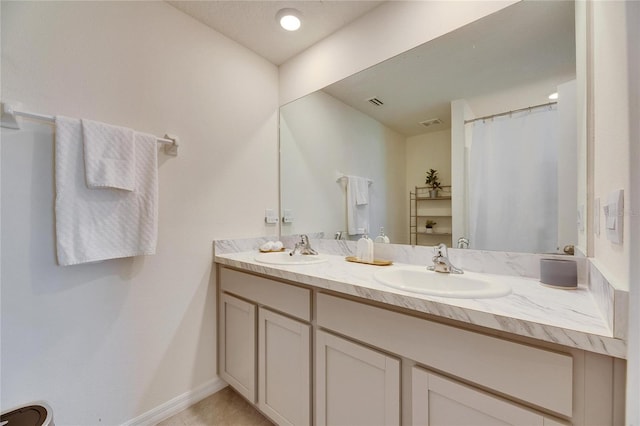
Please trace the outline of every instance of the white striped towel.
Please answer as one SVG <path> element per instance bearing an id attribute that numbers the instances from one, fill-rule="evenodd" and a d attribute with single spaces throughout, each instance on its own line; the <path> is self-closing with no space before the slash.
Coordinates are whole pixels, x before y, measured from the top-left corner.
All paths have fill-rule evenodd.
<path id="1" fill-rule="evenodd" d="M 70 265 L 116 258 L 155 254 L 157 238 L 158 194 L 157 161 L 157 144 L 155 136 L 135 133 L 134 139 L 136 147 L 135 164 L 135 188 L 132 192 L 115 189 L 91 189 L 87 187 L 85 179 L 85 167 L 83 159 L 83 140 L 81 120 L 57 116 L 56 122 L 55 170 L 56 190 L 55 210 L 56 214 L 57 257 L 59 265 Z"/>
<path id="2" fill-rule="evenodd" d="M 369 213 L 369 179 L 355 176 L 347 176 L 347 228 L 349 235 L 356 235 L 370 232 L 369 221 L 370 220 Z"/>
<path id="3" fill-rule="evenodd" d="M 133 191 L 135 187 L 135 154 L 134 131 L 131 129 L 90 120 L 82 119 L 82 124 L 85 170 L 87 186 L 91 188 L 112 188 Z"/>

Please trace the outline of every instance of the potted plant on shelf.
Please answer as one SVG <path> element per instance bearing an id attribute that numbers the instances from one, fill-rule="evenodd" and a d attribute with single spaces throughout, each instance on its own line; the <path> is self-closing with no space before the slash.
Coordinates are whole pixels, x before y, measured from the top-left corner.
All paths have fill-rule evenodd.
<path id="1" fill-rule="evenodd" d="M 436 222 L 431 220 L 427 220 L 426 225 L 426 233 L 433 233 L 433 226 L 437 225 L 436 224 Z"/>
<path id="2" fill-rule="evenodd" d="M 437 198 L 438 194 L 438 191 L 441 187 L 441 183 L 440 183 L 437 170 L 431 168 L 426 174 L 425 184 L 429 185 L 431 188 L 429 191 L 429 198 Z"/>

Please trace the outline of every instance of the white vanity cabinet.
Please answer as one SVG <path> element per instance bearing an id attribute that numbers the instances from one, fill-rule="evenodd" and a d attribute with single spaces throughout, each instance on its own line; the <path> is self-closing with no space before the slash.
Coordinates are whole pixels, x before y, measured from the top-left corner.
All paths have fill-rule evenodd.
<path id="1" fill-rule="evenodd" d="M 326 294 L 320 293 L 317 299 L 317 322 L 319 326 L 353 338 L 433 369 L 494 391 L 569 417 L 573 411 L 573 360 L 570 355 L 538 348 L 470 331 Z"/>
<path id="2" fill-rule="evenodd" d="M 227 294 L 222 294 L 220 301 L 220 340 L 225 343 L 220 346 L 219 359 L 221 377 L 252 403 L 256 403 L 256 312 L 257 306 Z"/>
<path id="3" fill-rule="evenodd" d="M 552 426 L 558 426 L 566 424 L 547 417 L 542 414 L 515 404 L 474 388 L 430 372 L 419 367 L 413 366 L 411 375 L 412 385 L 412 416 L 413 424 L 446 426 L 461 425 L 488 426 L 503 425 Z"/>
<path id="4" fill-rule="evenodd" d="M 310 291 L 305 289 L 229 269 L 224 268 L 220 270 L 219 335 L 219 375 L 248 400 L 279 425 L 307 425 L 311 423 L 311 332 Z"/>
<path id="5" fill-rule="evenodd" d="M 367 426 L 381 424 L 391 426 L 400 424 L 400 363 L 398 359 L 323 331 L 316 331 L 316 388 L 315 422 L 316 426 L 335 425 Z"/>
<path id="6" fill-rule="evenodd" d="M 219 266 L 219 369 L 221 377 L 278 424 L 305 425 L 445 425 L 463 424 L 484 425 L 615 425 L 624 423 L 624 361 L 604 355 L 501 333 L 494 333 L 457 322 L 443 322 L 438 318 L 312 287 L 284 282 Z"/>
<path id="7" fill-rule="evenodd" d="M 319 291 L 316 295 L 316 326 L 396 356 L 413 372 L 403 376 L 402 425 L 433 425 L 464 424 L 481 425 L 484 418 L 490 425 L 511 424 L 527 426 L 531 424 L 558 425 L 568 424 L 601 426 L 622 424 L 624 410 L 617 402 L 624 393 L 624 367 L 613 358 L 589 352 L 529 341 L 526 343 L 438 322 L 407 312 L 400 312 Z M 432 411 L 425 415 L 424 404 L 430 403 L 429 394 L 433 397 Z M 470 422 L 457 423 L 460 415 L 469 416 Z M 425 384 L 425 377 L 436 377 Z M 426 371 L 425 376 L 415 371 Z"/>
<path id="8" fill-rule="evenodd" d="M 303 425 L 310 424 L 310 391 L 311 387 L 310 372 L 310 325 L 281 315 L 261 307 L 259 311 L 258 348 L 258 372 L 259 392 L 258 405 L 260 409 L 279 425 Z"/>

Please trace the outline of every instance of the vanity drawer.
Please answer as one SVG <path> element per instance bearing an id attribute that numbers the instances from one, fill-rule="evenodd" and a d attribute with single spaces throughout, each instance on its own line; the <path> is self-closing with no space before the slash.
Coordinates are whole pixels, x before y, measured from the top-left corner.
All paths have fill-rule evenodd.
<path id="1" fill-rule="evenodd" d="M 571 356 L 462 329 L 320 293 L 317 299 L 317 325 L 323 327 L 417 362 L 436 370 L 455 376 L 461 379 L 569 417 L 572 417 L 573 371 L 573 360 Z"/>
<path id="2" fill-rule="evenodd" d="M 303 320 L 309 322 L 311 321 L 311 290 L 250 274 L 245 273 L 223 267 L 221 267 L 219 276 L 220 282 L 220 287 L 223 291 L 231 293 L 241 297 L 269 307 L 273 309 Z"/>

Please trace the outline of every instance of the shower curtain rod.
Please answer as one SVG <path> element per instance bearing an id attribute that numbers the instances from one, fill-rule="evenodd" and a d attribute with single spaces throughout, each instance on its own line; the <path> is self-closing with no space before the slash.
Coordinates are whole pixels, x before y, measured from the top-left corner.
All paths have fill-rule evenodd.
<path id="1" fill-rule="evenodd" d="M 524 108 L 514 110 L 506 112 L 485 116 L 464 121 L 464 124 L 472 123 L 476 121 L 490 119 L 496 117 L 508 115 L 519 112 L 526 111 L 530 111 L 534 109 L 550 106 L 557 104 L 557 102 L 548 102 L 550 103 L 541 104 Z"/>

